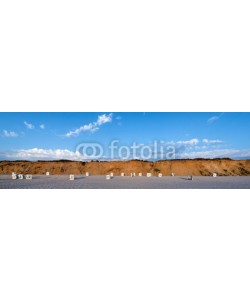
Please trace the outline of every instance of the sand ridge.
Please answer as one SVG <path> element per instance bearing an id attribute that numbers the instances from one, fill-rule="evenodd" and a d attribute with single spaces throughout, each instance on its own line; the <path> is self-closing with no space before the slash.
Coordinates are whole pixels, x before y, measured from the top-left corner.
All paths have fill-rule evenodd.
<path id="1" fill-rule="evenodd" d="M 29 161 L 0 161 L 0 174 L 10 174 L 13 172 L 25 174 L 44 174 L 49 171 L 51 175 L 57 175 L 70 174 L 81 175 L 87 172 L 93 175 L 104 175 L 112 172 L 115 175 L 119 175 L 125 172 L 125 176 L 129 176 L 131 172 L 135 172 L 137 176 L 140 171 L 144 177 L 148 173 L 152 173 L 153 176 L 157 176 L 160 172 L 165 176 L 169 176 L 173 173 L 177 176 L 186 176 L 190 175 L 197 176 L 210 176 L 214 173 L 216 173 L 220 176 L 250 176 L 250 160 L 211 159 L 186 159 L 184 160 L 169 160 L 152 162 L 139 160 L 121 161 L 94 161 L 88 162 L 66 161 L 37 161 L 33 162 Z"/>

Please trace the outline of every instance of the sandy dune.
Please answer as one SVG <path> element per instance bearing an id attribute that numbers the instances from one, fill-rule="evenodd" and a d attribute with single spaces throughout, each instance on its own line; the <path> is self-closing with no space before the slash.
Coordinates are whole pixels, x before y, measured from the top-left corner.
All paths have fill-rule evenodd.
<path id="1" fill-rule="evenodd" d="M 165 176 L 169 176 L 172 172 L 177 176 L 185 176 L 189 175 L 198 176 L 211 176 L 214 172 L 222 176 L 246 176 L 250 175 L 250 160 L 240 160 L 218 159 L 211 160 L 203 159 L 196 159 L 194 160 L 179 160 L 167 161 L 149 162 L 133 160 L 131 161 L 94 162 L 53 161 L 34 162 L 22 161 L 4 161 L 0 162 L 0 174 L 10 174 L 14 172 L 26 174 L 45 174 L 47 171 L 55 175 L 72 174 L 79 175 L 88 172 L 93 175 L 104 175 L 112 172 L 115 175 L 120 175 L 122 172 L 129 176 L 131 172 L 135 172 L 137 176 L 140 172 L 145 176 L 149 171 L 154 176 L 161 172 Z"/>

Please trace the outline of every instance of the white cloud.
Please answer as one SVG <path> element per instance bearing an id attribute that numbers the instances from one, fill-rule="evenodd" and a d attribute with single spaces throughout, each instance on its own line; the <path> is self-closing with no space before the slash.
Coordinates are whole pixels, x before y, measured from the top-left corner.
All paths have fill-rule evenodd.
<path id="1" fill-rule="evenodd" d="M 25 121 L 24 122 L 24 123 L 27 129 L 34 129 L 34 125 Z"/>
<path id="2" fill-rule="evenodd" d="M 74 152 L 67 149 L 49 149 L 33 148 L 31 149 L 22 149 L 13 151 L 5 152 L 0 152 L 1 159 L 14 160 L 60 160 L 64 159 L 76 161 L 90 160 L 95 158 L 90 156 L 86 156 L 82 155 L 78 150 Z M 219 149 L 208 151 L 204 151 L 182 152 L 176 153 L 176 159 L 184 159 L 207 158 L 211 159 L 214 158 L 219 158 L 228 157 L 234 159 L 244 159 L 250 157 L 250 149 L 243 150 L 229 149 Z M 142 158 L 139 154 L 136 158 L 140 159 Z M 130 155 L 127 159 L 135 158 Z M 157 159 L 163 158 L 157 156 Z M 109 160 L 112 158 L 107 158 L 105 159 Z M 113 159 L 117 161 L 117 158 Z M 120 157 L 119 159 L 124 159 Z M 104 157 L 100 158 L 103 159 Z"/>
<path id="3" fill-rule="evenodd" d="M 105 115 L 107 114 L 99 115 L 97 121 L 84 125 L 77 129 L 69 132 L 65 134 L 66 137 L 70 137 L 79 135 L 82 132 L 91 131 L 89 132 L 94 132 L 98 130 L 99 130 L 99 126 L 101 126 L 106 123 L 111 122 L 112 122 L 112 113 Z"/>
<path id="4" fill-rule="evenodd" d="M 199 143 L 199 140 L 195 138 L 193 139 L 184 141 L 180 141 L 176 142 L 176 144 L 187 145 L 195 145 Z"/>
<path id="5" fill-rule="evenodd" d="M 245 150 L 225 149 L 217 149 L 215 150 L 207 151 L 187 152 L 179 153 L 175 156 L 178 158 L 184 159 L 187 158 L 191 159 L 198 158 L 219 158 L 228 157 L 234 159 L 238 159 L 243 158 L 250 157 L 250 150 Z"/>
<path id="6" fill-rule="evenodd" d="M 87 131 L 94 132 L 96 130 L 95 126 L 94 128 L 92 123 L 87 124 L 89 125 L 84 125 L 77 129 L 73 131 L 71 131 L 65 134 L 66 137 L 70 137 L 79 135 L 82 132 Z"/>
<path id="7" fill-rule="evenodd" d="M 221 143 L 223 143 L 223 141 L 218 139 L 214 140 L 210 140 L 206 138 L 200 140 L 196 138 L 192 138 L 194 139 L 187 140 L 173 141 L 166 142 L 166 145 L 171 145 L 182 146 L 186 148 L 191 147 L 193 147 L 199 144 L 203 143 L 207 145 L 213 145 Z"/>
<path id="8" fill-rule="evenodd" d="M 3 136 L 6 137 L 17 137 L 18 135 L 16 132 L 12 131 L 3 130 Z"/>
<path id="9" fill-rule="evenodd" d="M 206 144 L 216 144 L 223 143 L 223 141 L 221 140 L 215 140 L 203 139 L 202 142 Z"/>
<path id="10" fill-rule="evenodd" d="M 43 124 L 41 124 L 40 127 L 41 129 L 45 129 L 45 125 Z"/>
<path id="11" fill-rule="evenodd" d="M 122 117 L 120 116 L 116 116 L 115 119 L 117 120 L 117 124 L 118 126 L 122 126 L 122 121 L 121 123 Z"/>
<path id="12" fill-rule="evenodd" d="M 218 120 L 222 117 L 224 113 L 219 114 L 221 115 L 216 115 L 210 118 L 209 118 L 207 122 L 211 124 L 212 123 L 213 123 Z"/>
<path id="13" fill-rule="evenodd" d="M 97 125 L 102 125 L 109 122 L 112 122 L 112 114 L 107 115 L 105 114 L 98 116 Z"/>
<path id="14" fill-rule="evenodd" d="M 30 149 L 21 149 L 19 150 L 2 153 L 6 159 L 21 160 L 58 160 L 65 159 L 69 160 L 80 161 L 88 159 L 91 159 L 91 157 L 84 156 L 77 151 L 75 152 L 65 149 L 45 149 L 34 148 Z"/>
<path id="15" fill-rule="evenodd" d="M 219 118 L 219 116 L 214 116 L 208 119 L 208 123 L 212 123 L 218 120 Z"/>

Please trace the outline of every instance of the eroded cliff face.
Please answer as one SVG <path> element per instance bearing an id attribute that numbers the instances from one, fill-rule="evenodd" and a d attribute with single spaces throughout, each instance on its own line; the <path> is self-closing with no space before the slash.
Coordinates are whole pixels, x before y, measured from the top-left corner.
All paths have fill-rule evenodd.
<path id="1" fill-rule="evenodd" d="M 104 175 L 112 172 L 116 175 L 120 175 L 122 172 L 129 176 L 131 172 L 139 173 L 140 172 L 144 175 L 150 171 L 154 176 L 161 172 L 165 176 L 169 176 L 173 173 L 178 176 L 190 175 L 191 174 L 195 176 L 209 176 L 214 173 L 225 176 L 243 176 L 250 175 L 250 160 L 240 160 L 218 159 L 215 160 L 199 159 L 194 160 L 180 160 L 166 161 L 150 162 L 133 160 L 129 161 L 96 162 L 53 161 L 40 161 L 36 162 L 22 161 L 4 161 L 0 162 L 0 174 L 10 174 L 13 172 L 27 174 L 44 174 L 49 171 L 51 175 L 56 174 L 84 174 L 89 171 L 92 175 Z"/>

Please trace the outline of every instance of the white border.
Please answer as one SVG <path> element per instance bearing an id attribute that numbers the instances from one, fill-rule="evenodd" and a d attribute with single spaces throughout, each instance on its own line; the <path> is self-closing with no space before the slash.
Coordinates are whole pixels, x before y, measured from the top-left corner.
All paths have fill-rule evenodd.
<path id="1" fill-rule="evenodd" d="M 150 190 L 145 193 L 139 190 L 121 192 L 125 196 L 122 200 L 120 191 L 68 191 L 25 191 L 25 198 L 20 199 L 21 191 L 11 191 L 8 198 L 0 200 L 0 230 L 1 236 L 0 261 L 1 299 L 15 299 L 19 298 L 32 299 L 169 299 L 248 299 L 250 295 L 249 287 L 250 247 L 248 233 L 250 225 L 249 212 L 249 200 L 239 197 L 239 191 L 191 191 L 166 191 Z"/>
<path id="2" fill-rule="evenodd" d="M 37 3 L 26 1 L 5 1 L 1 6 L 0 24 L 1 28 L 0 66 L 0 88 L 1 110 L 8 111 L 165 111 L 250 111 L 249 71 L 250 67 L 249 12 L 249 1 L 242 0 L 237 3 L 219 0 L 206 2 L 194 1 L 158 1 L 154 3 L 142 1 L 129 1 L 125 3 L 114 1 L 74 1 L 70 3 L 54 0 Z"/>

